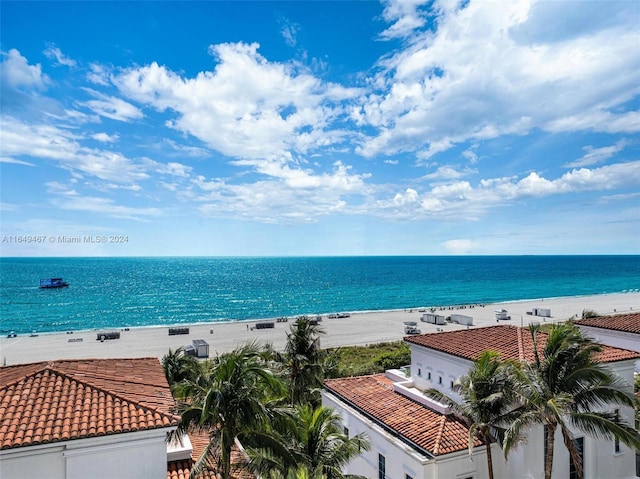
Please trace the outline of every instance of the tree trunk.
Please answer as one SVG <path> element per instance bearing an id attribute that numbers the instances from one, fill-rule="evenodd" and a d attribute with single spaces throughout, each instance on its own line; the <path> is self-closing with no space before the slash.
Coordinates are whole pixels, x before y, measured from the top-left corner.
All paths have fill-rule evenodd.
<path id="1" fill-rule="evenodd" d="M 489 479 L 494 479 L 494 474 L 492 456 L 491 447 L 491 443 L 489 440 L 486 444 L 486 450 L 488 469 L 488 473 Z"/>
<path id="2" fill-rule="evenodd" d="M 553 458 L 554 454 L 554 449 L 555 433 L 557 425 L 555 424 L 547 424 L 545 441 L 546 446 L 545 463 L 545 479 L 551 479 L 552 475 Z"/>

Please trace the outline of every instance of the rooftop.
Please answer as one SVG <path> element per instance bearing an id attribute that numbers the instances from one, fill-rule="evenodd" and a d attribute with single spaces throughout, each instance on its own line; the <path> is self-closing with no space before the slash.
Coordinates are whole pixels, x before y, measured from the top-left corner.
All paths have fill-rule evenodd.
<path id="1" fill-rule="evenodd" d="M 609 316 L 603 316 L 583 319 L 574 321 L 577 326 L 585 326 L 597 328 L 607 329 L 637 334 L 640 334 L 640 312 L 638 313 L 624 314 Z"/>
<path id="2" fill-rule="evenodd" d="M 158 358 L 141 358 L 137 359 L 101 359 L 52 361 L 4 367 L 0 368 L 0 450 L 84 438 L 175 426 L 180 418 L 172 413 L 175 404 Z"/>
<path id="3" fill-rule="evenodd" d="M 502 359 L 533 361 L 533 351 L 531 334 L 527 328 L 521 328 L 510 325 L 498 325 L 479 328 L 473 328 L 448 332 L 404 337 L 405 342 L 421 346 L 449 354 L 472 361 L 476 361 L 485 350 L 490 349 L 499 353 Z M 602 345 L 602 351 L 596 355 L 596 359 L 601 362 L 613 362 L 627 360 L 635 360 L 640 358 L 640 353 L 618 348 Z M 540 331 L 539 343 L 543 348 L 546 343 L 547 334 Z"/>
<path id="4" fill-rule="evenodd" d="M 205 431 L 189 432 L 189 436 L 193 449 L 192 458 L 190 459 L 169 462 L 167 469 L 167 479 L 189 479 L 192 468 L 194 464 L 201 456 L 209 442 L 209 436 Z M 237 447 L 233 447 L 231 454 L 231 475 L 232 479 L 253 479 L 256 477 L 238 465 L 244 460 L 242 451 Z M 208 460 L 207 467 L 196 477 L 199 479 L 218 479 L 217 470 L 217 466 L 214 460 Z"/>
<path id="5" fill-rule="evenodd" d="M 376 375 L 326 380 L 325 385 L 328 390 L 382 425 L 395 435 L 407 440 L 432 456 L 436 456 L 467 449 L 468 445 L 468 428 L 452 416 L 438 413 L 394 391 L 392 381 L 383 374 Z M 480 446 L 481 442 L 476 440 L 475 445 Z"/>

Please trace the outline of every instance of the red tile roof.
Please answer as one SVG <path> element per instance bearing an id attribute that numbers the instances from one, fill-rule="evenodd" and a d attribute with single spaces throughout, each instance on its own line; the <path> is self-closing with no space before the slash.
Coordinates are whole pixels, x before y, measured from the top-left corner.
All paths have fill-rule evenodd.
<path id="1" fill-rule="evenodd" d="M 193 448 L 192 459 L 169 462 L 167 470 L 167 479 L 188 479 L 194 462 L 198 460 L 204 451 L 209 441 L 209 436 L 205 431 L 189 432 L 189 438 Z M 240 448 L 234 447 L 231 454 L 231 477 L 234 479 L 255 479 L 254 475 L 248 472 L 241 466 L 244 461 L 244 456 Z M 196 479 L 218 479 L 216 461 L 212 459 L 207 461 L 207 467 L 202 470 Z"/>
<path id="2" fill-rule="evenodd" d="M 490 349 L 499 353 L 502 359 L 523 360 L 529 361 L 533 360 L 533 351 L 531 334 L 527 328 L 521 328 L 509 325 L 494 326 L 412 336 L 404 338 L 405 342 L 422 346 L 472 361 L 477 360 L 484 351 Z M 603 345 L 601 352 L 596 355 L 596 359 L 601 362 L 613 362 L 631 359 L 640 359 L 640 353 Z M 540 331 L 539 344 L 542 348 L 546 342 L 547 334 Z"/>
<path id="3" fill-rule="evenodd" d="M 379 423 L 396 435 L 407 440 L 429 454 L 436 456 L 467 449 L 468 445 L 468 429 L 460 422 L 451 415 L 444 415 L 434 411 L 400 394 L 393 391 L 392 382 L 382 374 L 377 375 L 326 380 L 325 385 L 327 389 L 339 397 Z M 481 442 L 476 440 L 475 445 L 480 446 Z"/>
<path id="4" fill-rule="evenodd" d="M 105 359 L 56 361 L 4 367 L 0 368 L 0 449 L 5 449 L 141 430 L 175 426 L 180 418 L 172 413 L 175 404 L 158 358 L 141 358 L 137 359 Z"/>
<path id="5" fill-rule="evenodd" d="M 603 316 L 578 320 L 574 323 L 579 326 L 587 326 L 597 328 L 607 329 L 631 333 L 640 334 L 640 313 L 634 313 L 630 314 L 624 314 L 609 316 Z"/>

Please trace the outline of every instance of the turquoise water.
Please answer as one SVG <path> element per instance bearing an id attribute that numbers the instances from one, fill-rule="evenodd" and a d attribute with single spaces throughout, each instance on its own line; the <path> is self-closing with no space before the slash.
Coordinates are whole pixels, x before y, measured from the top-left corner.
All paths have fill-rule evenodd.
<path id="1" fill-rule="evenodd" d="M 390 310 L 431 306 L 483 303 L 621 292 L 640 288 L 640 256 L 568 256 L 466 257 L 326 257 L 268 258 L 0 258 L 0 332 L 45 332 L 256 319 L 344 311 Z M 62 277 L 71 284 L 67 289 L 39 290 L 39 278 Z"/>

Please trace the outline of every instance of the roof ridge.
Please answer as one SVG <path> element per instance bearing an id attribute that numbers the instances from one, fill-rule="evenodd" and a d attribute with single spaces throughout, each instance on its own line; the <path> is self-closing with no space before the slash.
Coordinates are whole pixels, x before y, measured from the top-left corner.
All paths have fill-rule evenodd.
<path id="1" fill-rule="evenodd" d="M 517 332 L 518 352 L 518 357 L 519 361 L 524 362 L 525 358 L 524 351 L 524 342 L 522 334 L 523 334 L 522 328 L 517 328 Z"/>
<path id="2" fill-rule="evenodd" d="M 4 390 L 14 385 L 47 369 L 49 365 L 50 361 L 41 361 L 43 362 L 32 363 L 28 366 L 42 365 L 29 373 L 19 376 L 13 380 L 3 385 L 0 389 Z M 17 369 L 26 366 L 22 364 L 18 364 L 17 365 L 7 366 L 8 367 L 15 368 Z"/>
<path id="3" fill-rule="evenodd" d="M 134 399 L 130 399 L 115 391 L 111 391 L 78 378 L 73 375 L 60 370 L 51 366 L 50 370 L 55 372 L 58 375 L 83 385 L 84 386 L 93 390 L 101 392 L 118 399 L 123 402 L 133 405 L 147 412 L 156 412 L 172 421 L 179 416 L 164 412 L 155 408 L 146 405 Z"/>
<path id="4" fill-rule="evenodd" d="M 444 431 L 446 424 L 447 420 L 447 416 L 446 415 L 442 415 L 441 419 L 440 417 L 439 423 L 438 432 L 434 442 L 434 446 L 433 451 L 434 455 L 439 455 L 440 446 L 442 438 L 444 435 Z"/>

